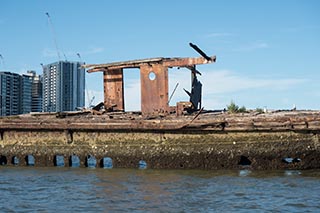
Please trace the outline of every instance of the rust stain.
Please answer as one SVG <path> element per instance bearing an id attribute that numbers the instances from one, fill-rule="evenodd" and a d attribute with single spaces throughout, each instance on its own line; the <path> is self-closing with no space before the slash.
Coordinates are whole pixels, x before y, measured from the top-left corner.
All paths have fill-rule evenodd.
<path id="1" fill-rule="evenodd" d="M 159 64 L 154 64 L 150 65 L 144 65 L 140 67 L 141 92 L 141 110 L 143 114 L 149 114 L 168 113 L 169 108 L 168 103 L 168 68 Z"/>
<path id="2" fill-rule="evenodd" d="M 104 80 L 104 104 L 107 111 L 124 111 L 124 103 L 123 74 L 123 70 L 121 69 L 114 69 L 116 70 L 109 71 L 105 71 L 103 72 Z"/>

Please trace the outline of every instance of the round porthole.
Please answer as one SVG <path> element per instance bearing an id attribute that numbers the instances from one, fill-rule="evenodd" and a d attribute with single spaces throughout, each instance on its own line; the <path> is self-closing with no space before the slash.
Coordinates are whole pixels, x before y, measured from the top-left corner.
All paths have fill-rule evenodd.
<path id="1" fill-rule="evenodd" d="M 149 79 L 151 80 L 155 80 L 156 79 L 156 75 L 152 70 L 149 74 Z"/>

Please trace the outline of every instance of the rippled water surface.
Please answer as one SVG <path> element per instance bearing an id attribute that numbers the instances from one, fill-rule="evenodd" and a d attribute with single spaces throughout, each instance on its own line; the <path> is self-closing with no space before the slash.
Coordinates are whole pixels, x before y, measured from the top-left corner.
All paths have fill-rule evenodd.
<path id="1" fill-rule="evenodd" d="M 320 212 L 320 170 L 304 171 L 250 171 L 246 170 L 234 171 L 157 170 L 117 169 L 106 170 L 102 169 L 70 168 L 7 167 L 6 167 L 0 167 L 0 206 L 1 212 L 114 212 L 235 212 L 315 212 Z"/>

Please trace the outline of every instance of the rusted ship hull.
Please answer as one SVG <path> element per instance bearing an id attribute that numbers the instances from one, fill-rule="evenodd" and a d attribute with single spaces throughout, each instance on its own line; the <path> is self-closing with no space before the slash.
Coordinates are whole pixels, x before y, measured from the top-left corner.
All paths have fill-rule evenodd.
<path id="1" fill-rule="evenodd" d="M 113 167 L 124 168 L 137 168 L 140 160 L 144 160 L 150 168 L 183 169 L 187 168 L 194 169 L 233 169 L 247 167 L 254 169 L 281 169 L 285 168 L 298 169 L 311 169 L 320 168 L 320 143 L 319 139 L 320 127 L 320 113 L 316 111 L 301 111 L 297 112 L 284 112 L 260 114 L 256 113 L 235 114 L 219 113 L 203 113 L 199 115 L 146 118 L 133 113 L 109 113 L 99 116 L 82 113 L 78 114 L 74 113 L 55 113 L 44 115 L 28 115 L 13 117 L 0 118 L 1 146 L 0 154 L 8 160 L 7 165 L 12 165 L 10 160 L 14 157 L 19 157 L 21 166 L 26 166 L 25 157 L 30 154 L 35 157 L 35 166 L 54 166 L 54 158 L 57 154 L 65 157 L 65 166 L 69 166 L 68 161 L 69 157 L 74 154 L 80 157 L 81 166 L 85 166 L 86 156 L 91 155 L 95 157 L 98 162 L 105 157 L 110 157 L 113 161 Z"/>

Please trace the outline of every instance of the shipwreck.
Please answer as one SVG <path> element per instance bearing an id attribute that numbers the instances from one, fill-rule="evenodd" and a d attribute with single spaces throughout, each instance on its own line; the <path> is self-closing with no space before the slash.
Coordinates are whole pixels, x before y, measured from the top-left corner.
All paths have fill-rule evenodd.
<path id="1" fill-rule="evenodd" d="M 234 114 L 223 111 L 205 110 L 202 105 L 202 85 L 196 76 L 202 73 L 195 66 L 216 62 L 216 57 L 205 54 L 199 47 L 191 43 L 191 47 L 199 53 L 201 57 L 191 58 L 166 58 L 162 57 L 102 64 L 88 64 L 83 66 L 90 72 L 103 72 L 104 101 L 91 109 L 74 112 L 43 113 L 4 117 L 0 118 L 0 165 L 12 165 L 92 167 L 116 168 L 191 169 L 237 169 L 241 168 L 262 169 L 313 169 L 320 168 L 320 111 L 304 111 L 290 110 L 265 113 L 253 111 L 245 113 Z M 169 105 L 170 99 L 168 88 L 168 71 L 170 67 L 186 68 L 190 70 L 191 76 L 191 89 L 185 92 L 189 95 L 189 100 L 177 102 L 173 107 Z M 140 72 L 141 92 L 141 112 L 126 112 L 124 106 L 124 91 L 123 70 L 129 68 L 139 68 Z"/>

